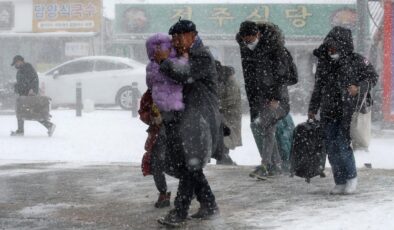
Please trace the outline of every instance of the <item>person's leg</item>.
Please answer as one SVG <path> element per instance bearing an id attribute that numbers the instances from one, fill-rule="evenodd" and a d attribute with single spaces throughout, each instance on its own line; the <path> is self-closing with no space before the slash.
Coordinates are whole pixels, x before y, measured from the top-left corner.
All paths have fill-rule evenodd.
<path id="1" fill-rule="evenodd" d="M 44 121 L 37 121 L 49 130 L 53 125 L 53 123 L 47 120 L 42 120 Z"/>
<path id="2" fill-rule="evenodd" d="M 20 118 L 17 118 L 17 122 L 18 126 L 17 132 L 24 133 L 24 120 Z"/>
<path id="3" fill-rule="evenodd" d="M 50 138 L 53 134 L 55 130 L 56 126 L 56 125 L 51 122 L 47 120 L 43 120 L 45 121 L 39 121 L 39 123 L 40 123 L 45 127 L 46 127 L 48 131 L 48 135 Z"/>
<path id="4" fill-rule="evenodd" d="M 223 151 L 222 158 L 223 159 L 217 160 L 216 164 L 219 165 L 236 165 L 234 161 L 232 159 L 229 154 L 229 149 L 227 147 L 223 147 Z"/>
<path id="5" fill-rule="evenodd" d="M 262 138 L 263 132 L 261 126 L 254 122 L 253 121 L 250 125 L 255 142 L 259 152 L 260 156 L 262 155 L 263 137 Z"/>
<path id="6" fill-rule="evenodd" d="M 207 180 L 202 170 L 201 170 L 194 172 L 193 175 L 195 182 L 195 192 L 197 199 L 198 200 L 200 204 L 200 208 L 199 209 L 195 214 L 191 215 L 192 218 L 203 219 L 209 219 L 215 217 L 220 214 L 219 213 L 219 209 L 216 202 L 215 197 Z"/>
<path id="7" fill-rule="evenodd" d="M 170 206 L 170 199 L 171 193 L 167 193 L 167 185 L 165 175 L 164 173 L 165 169 L 164 170 L 165 165 L 164 161 L 165 147 L 164 136 L 160 134 L 159 135 L 153 147 L 152 152 L 152 156 L 151 163 L 152 173 L 155 184 L 156 187 L 160 194 L 159 195 L 157 202 L 155 203 L 155 207 L 159 208 L 166 207 Z"/>
<path id="8" fill-rule="evenodd" d="M 339 128 L 337 138 L 338 145 L 341 156 L 341 160 L 343 167 L 342 165 L 344 172 L 344 179 L 349 180 L 357 177 L 357 172 L 354 155 L 353 150 L 351 147 L 351 141 L 349 131 L 344 128 Z"/>
<path id="9" fill-rule="evenodd" d="M 254 139 L 258 149 L 261 159 L 261 160 L 260 164 L 256 167 L 254 171 L 252 171 L 249 175 L 250 177 L 259 179 L 264 180 L 266 179 L 267 174 L 267 170 L 265 165 L 262 165 L 263 160 L 264 136 L 264 131 L 259 123 L 253 121 L 250 125 Z"/>
<path id="10" fill-rule="evenodd" d="M 338 131 L 339 127 L 338 122 L 332 122 L 328 124 L 325 124 L 323 128 L 325 145 L 328 156 L 329 162 L 330 162 L 334 178 L 335 184 L 338 185 L 342 185 L 346 184 L 345 169 L 343 168 L 343 164 L 341 161 L 341 156 L 338 144 L 338 136 L 339 132 Z"/>
<path id="11" fill-rule="evenodd" d="M 193 195 L 195 191 L 195 189 L 196 183 L 192 172 L 189 172 L 185 166 L 180 175 L 178 188 L 176 197 L 174 203 L 176 213 L 180 219 L 186 219 L 187 217 Z M 203 198 L 199 196 L 199 199 L 203 199 Z"/>
<path id="12" fill-rule="evenodd" d="M 266 166 L 272 165 L 273 163 L 272 158 L 273 160 L 273 156 L 276 159 L 277 158 L 276 154 L 279 154 L 277 150 L 276 152 L 275 150 L 275 157 L 274 154 L 274 149 L 275 145 L 277 147 L 276 143 L 275 134 L 275 126 L 270 126 L 263 130 L 263 136 L 262 134 L 263 139 L 262 156 L 262 164 Z M 278 155 L 279 159 L 281 157 Z"/>

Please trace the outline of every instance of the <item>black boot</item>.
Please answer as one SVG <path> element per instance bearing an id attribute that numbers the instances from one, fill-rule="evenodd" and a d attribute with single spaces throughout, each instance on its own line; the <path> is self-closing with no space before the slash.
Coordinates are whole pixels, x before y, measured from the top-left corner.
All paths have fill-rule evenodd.
<path id="1" fill-rule="evenodd" d="M 174 209 L 172 209 L 166 215 L 162 217 L 157 220 L 159 224 L 165 225 L 171 227 L 181 227 L 185 225 L 186 223 L 187 217 L 183 217 L 177 214 L 179 213 Z"/>
<path id="2" fill-rule="evenodd" d="M 191 218 L 197 219 L 201 219 L 205 220 L 209 219 L 213 219 L 217 218 L 220 214 L 220 212 L 218 207 L 215 203 L 215 205 L 207 205 L 201 204 L 199 209 L 195 214 L 191 215 Z"/>
<path id="3" fill-rule="evenodd" d="M 161 194 L 160 193 L 157 201 L 154 206 L 157 208 L 162 208 L 170 206 L 170 202 L 171 192 L 166 192 L 168 193 Z"/>

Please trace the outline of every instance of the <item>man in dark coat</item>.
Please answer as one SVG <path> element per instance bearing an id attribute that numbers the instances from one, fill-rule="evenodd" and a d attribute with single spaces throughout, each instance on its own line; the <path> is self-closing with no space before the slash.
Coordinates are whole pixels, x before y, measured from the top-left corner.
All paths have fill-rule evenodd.
<path id="1" fill-rule="evenodd" d="M 239 32 L 236 37 L 237 42 L 239 43 L 241 55 L 246 92 L 250 107 L 251 127 L 256 143 L 262 159 L 261 164 L 249 176 L 264 180 L 268 174 L 272 175 L 279 171 L 281 161 L 275 137 L 275 127 L 277 122 L 288 114 L 290 109 L 288 91 L 287 86 L 297 83 L 297 72 L 291 56 L 289 52 L 284 46 L 284 39 L 280 30 L 276 25 L 267 22 L 260 24 L 250 21 L 246 21 L 241 23 Z"/>
<path id="2" fill-rule="evenodd" d="M 353 40 L 351 30 L 337 26 L 330 31 L 319 48 L 314 50 L 314 54 L 318 59 L 318 64 L 315 79 L 315 84 L 310 103 L 308 112 L 309 118 L 314 119 L 319 110 L 325 139 L 325 145 L 329 160 L 332 167 L 335 183 L 335 187 L 331 190 L 331 194 L 350 194 L 356 192 L 357 182 L 357 173 L 353 151 L 351 145 L 350 130 L 351 118 L 357 106 L 358 96 L 367 94 L 367 101 L 361 110 L 365 112 L 367 108 L 372 104 L 372 100 L 369 91 L 377 82 L 378 76 L 372 65 L 362 56 L 354 52 Z"/>
<path id="3" fill-rule="evenodd" d="M 216 216 L 219 212 L 214 195 L 203 172 L 203 168 L 211 157 L 217 150 L 223 140 L 222 132 L 219 132 L 220 122 L 220 115 L 218 107 L 217 86 L 217 75 L 214 60 L 208 48 L 204 46 L 201 40 L 198 36 L 195 24 L 188 20 L 180 20 L 170 28 L 169 33 L 172 37 L 174 46 L 179 56 L 183 56 L 189 60 L 186 64 L 175 63 L 168 59 L 169 51 L 156 51 L 155 56 L 156 61 L 160 63 L 160 71 L 177 82 L 183 85 L 183 89 L 185 109 L 181 114 L 175 116 L 169 124 L 166 124 L 166 113 L 163 117 L 163 122 L 166 130 L 167 146 L 167 151 L 168 155 L 178 157 L 174 161 L 178 162 L 176 166 L 178 171 L 179 183 L 177 195 L 174 203 L 175 209 L 170 211 L 167 215 L 158 220 L 160 224 L 175 226 L 179 226 L 185 222 L 188 214 L 188 210 L 194 193 L 197 199 L 200 203 L 200 208 L 197 213 L 190 216 L 193 218 L 206 219 Z"/>
<path id="4" fill-rule="evenodd" d="M 16 79 L 17 81 L 15 85 L 15 93 L 21 96 L 33 96 L 38 95 L 39 91 L 39 81 L 37 73 L 31 64 L 25 62 L 23 56 L 18 55 L 13 58 L 12 66 L 14 66 L 18 70 L 17 72 Z M 17 115 L 18 127 L 16 131 L 11 132 L 11 136 L 24 136 L 24 120 Z M 48 129 L 48 135 L 51 137 L 55 129 L 55 125 L 48 120 L 38 121 Z"/>

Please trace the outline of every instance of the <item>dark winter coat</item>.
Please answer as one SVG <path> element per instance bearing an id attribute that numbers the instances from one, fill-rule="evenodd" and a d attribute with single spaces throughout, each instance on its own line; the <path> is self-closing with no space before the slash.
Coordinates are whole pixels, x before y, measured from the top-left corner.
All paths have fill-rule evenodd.
<path id="1" fill-rule="evenodd" d="M 360 106 L 364 94 L 367 93 L 367 103 L 363 106 L 362 111 L 366 111 L 366 106 L 372 105 L 372 99 L 370 93 L 370 89 L 376 85 L 378 76 L 373 66 L 368 61 L 368 60 L 359 54 L 355 53 L 354 50 L 352 35 L 350 30 L 342 27 L 334 27 L 328 34 L 319 48 L 314 50 L 314 54 L 318 59 L 318 63 L 315 78 L 315 84 L 309 107 L 309 112 L 315 114 L 320 110 L 320 115 L 323 122 L 328 122 L 334 120 L 342 121 L 347 128 L 350 125 L 351 117 L 355 110 L 357 102 Z M 327 48 L 331 46 L 338 50 L 340 56 L 338 60 L 334 60 L 329 56 Z M 351 85 L 355 85 L 360 87 L 359 95 L 353 97 L 348 93 L 347 88 Z"/>
<path id="2" fill-rule="evenodd" d="M 39 90 L 39 81 L 37 73 L 33 67 L 30 63 L 25 63 L 17 70 L 15 89 L 15 93 L 19 94 L 21 96 L 27 96 L 29 95 L 29 91 L 32 90 L 36 94 L 38 94 Z"/>
<path id="3" fill-rule="evenodd" d="M 289 51 L 284 46 L 284 40 L 280 30 L 277 26 L 267 26 L 264 24 L 259 24 L 258 27 L 261 35 L 258 43 L 254 50 L 249 49 L 243 41 L 238 33 L 236 39 L 240 46 L 241 58 L 246 92 L 250 107 L 251 121 L 253 121 L 258 117 L 259 111 L 263 104 L 267 104 L 270 100 L 278 100 L 288 113 L 290 109 L 289 102 L 289 98 L 287 86 L 297 82 L 287 82 L 290 75 L 297 75 L 296 69 Z"/>
<path id="4" fill-rule="evenodd" d="M 217 149 L 223 141 L 222 132 L 219 132 L 220 122 L 220 116 L 218 103 L 217 86 L 217 74 L 214 60 L 208 48 L 203 45 L 200 39 L 197 37 L 189 53 L 189 62 L 184 64 L 176 63 L 168 59 L 162 62 L 159 70 L 184 86 L 183 90 L 185 109 L 180 120 L 179 130 L 182 141 L 185 163 L 189 170 L 200 170 L 208 161 L 213 154 L 217 153 Z"/>

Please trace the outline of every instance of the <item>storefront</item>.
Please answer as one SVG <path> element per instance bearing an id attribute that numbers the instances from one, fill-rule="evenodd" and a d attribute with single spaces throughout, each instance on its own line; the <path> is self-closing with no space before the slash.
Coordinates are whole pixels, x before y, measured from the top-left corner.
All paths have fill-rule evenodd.
<path id="1" fill-rule="evenodd" d="M 102 15 L 102 0 L 18 0 L 10 1 L 0 0 L 0 44 L 1 42 L 0 51 L 2 55 L 0 57 L 1 81 L 13 80 L 16 71 L 9 66 L 13 56 L 17 54 L 24 56 L 26 60 L 34 65 L 38 71 L 45 71 L 50 67 L 65 61 L 76 57 L 101 54 L 101 36 L 100 38 Z"/>
<path id="2" fill-rule="evenodd" d="M 309 99 L 314 82 L 313 67 L 316 61 L 312 56 L 312 52 L 321 42 L 332 26 L 339 25 L 355 29 L 357 20 L 356 1 L 334 1 L 335 5 L 329 1 L 307 1 L 297 4 L 278 4 L 273 1 L 259 1 L 222 1 L 222 4 L 218 3 L 212 4 L 205 1 L 193 1 L 193 4 L 175 1 L 176 4 L 155 4 L 156 0 L 145 3 L 117 4 L 115 9 L 114 38 L 112 42 L 112 48 L 109 52 L 118 56 L 128 56 L 146 63 L 146 53 L 144 44 L 147 37 L 153 33 L 160 32 L 167 33 L 171 25 L 181 18 L 192 20 L 196 23 L 199 34 L 206 45 L 210 46 L 212 50 L 224 64 L 234 66 L 236 70 L 238 79 L 242 82 L 242 73 L 239 50 L 238 46 L 235 41 L 235 35 L 239 28 L 240 23 L 245 20 L 252 20 L 257 22 L 270 21 L 278 25 L 283 31 L 286 38 L 286 44 L 297 63 L 301 82 L 295 87 L 291 89 L 293 104 L 297 104 L 297 108 L 301 113 L 306 111 L 305 105 Z"/>

